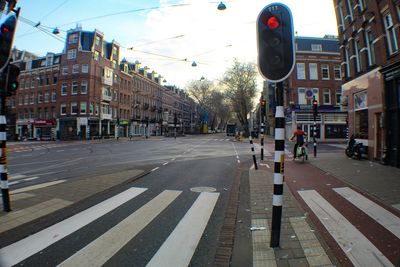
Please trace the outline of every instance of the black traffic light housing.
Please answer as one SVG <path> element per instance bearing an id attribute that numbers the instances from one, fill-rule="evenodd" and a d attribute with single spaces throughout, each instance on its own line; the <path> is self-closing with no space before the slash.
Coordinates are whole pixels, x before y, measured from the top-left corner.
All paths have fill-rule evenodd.
<path id="1" fill-rule="evenodd" d="M 17 90 L 19 86 L 18 77 L 20 73 L 20 68 L 17 66 L 12 64 L 8 64 L 3 70 L 2 74 L 1 75 L 1 86 L 2 94 L 3 92 L 6 96 L 10 96 L 16 94 L 16 90 Z"/>
<path id="2" fill-rule="evenodd" d="M 318 113 L 318 104 L 317 100 L 313 99 L 315 100 L 312 100 L 312 104 L 313 116 L 316 117 Z"/>
<path id="3" fill-rule="evenodd" d="M 7 65 L 11 52 L 14 34 L 15 32 L 17 21 L 17 16 L 19 13 L 19 9 L 18 9 L 16 14 L 13 14 L 8 17 L 0 26 L 0 71 L 4 69 Z"/>
<path id="4" fill-rule="evenodd" d="M 257 32 L 258 54 L 258 66 L 261 73 L 264 78 L 274 82 L 281 82 L 289 76 L 293 69 L 295 61 L 294 43 L 293 22 L 291 12 L 289 8 L 285 5 L 280 3 L 273 3 L 263 8 L 257 19 Z"/>

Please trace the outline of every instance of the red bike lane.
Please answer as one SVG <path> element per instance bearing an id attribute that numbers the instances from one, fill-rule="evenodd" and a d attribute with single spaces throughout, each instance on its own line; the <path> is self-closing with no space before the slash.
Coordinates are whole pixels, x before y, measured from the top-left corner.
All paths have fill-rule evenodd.
<path id="1" fill-rule="evenodd" d="M 400 213 L 396 210 L 390 207 L 386 207 L 376 199 L 356 188 L 323 171 L 307 162 L 304 163 L 287 159 L 285 162 L 285 181 L 292 193 L 307 212 L 309 216 L 339 260 L 345 266 L 364 266 L 358 259 L 363 258 L 369 253 L 382 266 L 400 266 L 400 234 L 392 228 L 398 226 L 400 221 Z M 369 216 L 363 211 L 350 202 L 355 199 L 360 199 L 360 205 L 371 209 Z M 394 219 L 394 226 L 393 220 L 387 223 L 379 218 L 380 214 L 384 217 L 389 212 L 395 217 L 389 217 Z M 325 215 L 321 217 L 321 214 L 337 214 L 336 211 L 340 213 L 343 217 L 331 218 Z M 337 192 L 350 192 L 350 196 L 342 195 Z M 332 231 L 329 224 L 335 229 L 335 224 L 340 229 Z M 354 240 L 346 240 L 346 237 L 350 239 L 354 236 Z M 362 197 L 358 197 L 357 191 Z M 372 263 L 369 266 L 377 266 Z M 369 200 L 376 204 L 369 203 Z M 370 217 L 375 215 L 375 219 Z M 372 209 L 372 205 L 376 209 Z"/>

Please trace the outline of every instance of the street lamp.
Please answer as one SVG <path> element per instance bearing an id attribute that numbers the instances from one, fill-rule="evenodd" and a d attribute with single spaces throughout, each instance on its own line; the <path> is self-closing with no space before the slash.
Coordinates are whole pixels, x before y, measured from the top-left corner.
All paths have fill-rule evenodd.
<path id="1" fill-rule="evenodd" d="M 225 10 L 226 9 L 226 5 L 221 1 L 218 6 L 217 9 L 221 11 Z"/>

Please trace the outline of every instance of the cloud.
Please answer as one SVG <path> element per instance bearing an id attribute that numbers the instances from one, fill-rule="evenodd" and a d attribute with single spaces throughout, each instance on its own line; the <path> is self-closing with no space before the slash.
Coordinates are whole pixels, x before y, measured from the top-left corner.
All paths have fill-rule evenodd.
<path id="1" fill-rule="evenodd" d="M 201 0 L 190 0 L 182 1 L 160 0 L 160 6 L 186 4 L 178 7 L 162 8 L 148 12 L 144 26 L 146 30 L 144 40 L 161 40 L 180 35 L 185 35 L 183 37 L 161 41 L 140 48 L 140 50 L 176 58 L 181 61 L 134 52 L 127 53 L 127 57 L 137 59 L 164 76 L 171 83 L 184 87 L 189 80 L 198 79 L 203 76 L 211 80 L 221 78 L 226 69 L 231 66 L 233 57 L 242 61 L 255 63 L 257 55 L 256 36 L 256 26 L 255 22 L 259 13 L 267 3 L 265 1 L 245 0 L 224 1 L 228 8 L 224 11 L 217 10 L 218 2 L 212 2 Z M 332 34 L 332 28 L 336 31 L 336 23 L 333 11 L 333 7 L 330 0 L 288 0 L 284 2 L 292 9 L 296 31 L 302 36 L 322 36 L 326 34 Z M 192 61 L 196 61 L 198 67 L 191 67 Z"/>

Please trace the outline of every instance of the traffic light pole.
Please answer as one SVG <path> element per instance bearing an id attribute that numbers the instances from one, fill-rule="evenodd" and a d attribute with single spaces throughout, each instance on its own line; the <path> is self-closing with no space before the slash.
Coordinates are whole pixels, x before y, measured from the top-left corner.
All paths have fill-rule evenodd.
<path id="1" fill-rule="evenodd" d="M 275 147 L 274 170 L 274 183 L 272 219 L 270 247 L 279 247 L 281 227 L 282 208 L 283 200 L 283 192 L 284 170 L 284 164 L 285 126 L 285 121 L 283 103 L 283 82 L 276 82 L 276 102 L 275 125 Z"/>
<path id="2" fill-rule="evenodd" d="M 0 165 L 1 190 L 2 193 L 3 207 L 4 212 L 10 212 L 11 210 L 10 204 L 9 189 L 8 181 L 7 164 L 7 159 L 6 136 L 7 138 L 6 129 L 7 124 L 6 119 L 6 87 L 8 83 L 8 72 L 5 76 L 5 80 L 2 84 L 4 88 L 0 88 L 0 140 L 1 144 Z M 9 69 L 7 67 L 7 72 Z"/>
<path id="3" fill-rule="evenodd" d="M 317 149 L 316 134 L 317 133 L 316 128 L 316 115 L 314 112 L 313 118 L 314 120 L 313 127 L 314 125 L 313 130 L 313 143 L 314 153 L 314 157 L 318 156 L 317 155 Z"/>

